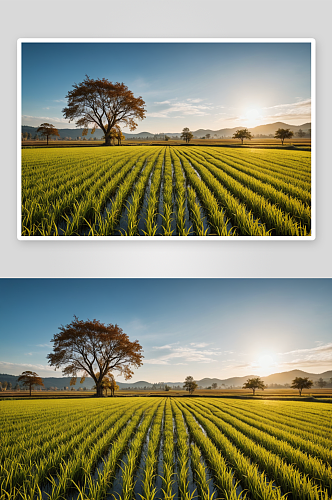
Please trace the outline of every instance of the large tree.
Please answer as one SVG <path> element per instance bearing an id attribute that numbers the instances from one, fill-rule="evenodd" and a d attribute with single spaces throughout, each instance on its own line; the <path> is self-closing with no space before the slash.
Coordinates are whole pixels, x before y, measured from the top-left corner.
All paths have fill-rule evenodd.
<path id="1" fill-rule="evenodd" d="M 48 140 L 50 136 L 56 136 L 60 137 L 60 135 L 57 129 L 51 124 L 47 123 L 42 123 L 38 128 L 36 132 L 47 138 L 47 146 L 48 144 Z"/>
<path id="2" fill-rule="evenodd" d="M 42 378 L 37 375 L 37 373 L 29 371 L 25 371 L 17 378 L 18 382 L 22 382 L 23 387 L 28 387 L 30 392 L 30 397 L 31 395 L 31 391 L 33 386 L 37 385 L 42 386 L 44 386 L 42 379 Z"/>
<path id="3" fill-rule="evenodd" d="M 182 131 L 181 138 L 188 144 L 193 137 L 192 131 L 191 133 L 189 129 L 189 128 L 185 127 Z"/>
<path id="4" fill-rule="evenodd" d="M 59 327 L 60 333 L 55 334 L 52 340 L 53 344 L 53 352 L 47 356 L 50 365 L 56 368 L 63 367 L 63 375 L 77 377 L 78 373 L 91 376 L 95 383 L 98 396 L 102 396 L 103 389 L 102 384 L 104 377 L 115 369 L 128 380 L 133 376 L 132 367 L 137 368 L 142 365 L 142 348 L 137 340 L 131 342 L 128 337 L 118 325 L 104 324 L 95 319 L 84 321 L 74 316 L 74 320 L 68 325 Z"/>
<path id="5" fill-rule="evenodd" d="M 62 111 L 66 119 L 70 121 L 76 120 L 76 126 L 85 128 L 91 125 L 95 128 L 99 128 L 104 132 L 105 140 L 105 145 L 111 146 L 111 130 L 118 124 L 122 123 L 129 127 L 131 131 L 135 130 L 137 126 L 136 120 L 141 120 L 145 118 L 145 103 L 141 96 L 137 97 L 132 93 L 124 83 L 113 83 L 104 78 L 95 80 L 86 75 L 85 81 L 73 85 L 73 90 L 69 91 L 66 97 L 68 100 L 67 106 Z"/>
<path id="6" fill-rule="evenodd" d="M 302 394 L 302 390 L 305 389 L 309 389 L 312 387 L 313 383 L 314 382 L 307 377 L 301 378 L 303 377 L 297 377 L 292 381 L 291 388 L 299 389 L 299 393 L 300 397 Z"/>
<path id="7" fill-rule="evenodd" d="M 256 378 L 248 379 L 246 383 L 244 383 L 243 388 L 244 389 L 252 389 L 253 391 L 253 396 L 255 396 L 255 392 L 257 388 L 258 389 L 264 390 L 266 387 L 263 381 L 258 377 Z"/>
<path id="8" fill-rule="evenodd" d="M 274 136 L 276 138 L 281 140 L 283 146 L 283 144 L 285 139 L 289 139 L 293 137 L 294 133 L 289 129 L 283 129 L 279 128 L 276 132 Z"/>
<path id="9" fill-rule="evenodd" d="M 251 132 L 249 132 L 247 128 L 239 130 L 238 130 L 233 134 L 233 138 L 238 139 L 240 139 L 243 146 L 243 140 L 245 139 L 249 139 L 250 141 L 252 137 Z"/>
<path id="10" fill-rule="evenodd" d="M 197 388 L 198 384 L 194 380 L 192 376 L 188 376 L 185 378 L 185 382 L 183 386 L 189 393 L 189 394 L 193 394 L 194 390 Z"/>

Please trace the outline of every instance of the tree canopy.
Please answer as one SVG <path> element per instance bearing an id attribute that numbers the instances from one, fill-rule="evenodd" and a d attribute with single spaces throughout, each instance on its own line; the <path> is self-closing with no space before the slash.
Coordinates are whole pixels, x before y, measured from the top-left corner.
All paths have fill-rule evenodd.
<path id="1" fill-rule="evenodd" d="M 243 139 L 247 139 L 251 140 L 252 138 L 251 131 L 250 133 L 246 127 L 245 129 L 239 130 L 238 130 L 233 134 L 233 138 L 238 139 L 240 139 L 242 142 L 243 145 Z"/>
<path id="2" fill-rule="evenodd" d="M 187 143 L 189 143 L 192 138 L 193 138 L 193 134 L 190 132 L 189 128 L 185 127 L 182 131 L 181 138 Z"/>
<path id="3" fill-rule="evenodd" d="M 266 387 L 263 381 L 258 377 L 256 378 L 248 379 L 247 382 L 244 383 L 243 388 L 244 389 L 252 389 L 253 391 L 253 395 L 255 395 L 256 388 L 257 389 L 259 389 L 264 390 Z"/>
<path id="4" fill-rule="evenodd" d="M 83 321 L 74 316 L 74 320 L 68 325 L 59 327 L 60 333 L 55 334 L 52 340 L 53 344 L 53 352 L 47 355 L 49 364 L 56 369 L 62 367 L 62 371 L 65 376 L 77 377 L 78 373 L 91 376 L 95 383 L 98 396 L 102 396 L 102 383 L 105 376 L 115 369 L 128 380 L 133 376 L 132 368 L 139 368 L 142 364 L 142 348 L 137 340 L 131 342 L 128 337 L 118 325 L 109 324 L 105 325 L 96 319 Z"/>
<path id="5" fill-rule="evenodd" d="M 47 146 L 48 144 L 48 140 L 50 136 L 56 136 L 60 137 L 60 135 L 58 131 L 52 124 L 44 123 L 40 125 L 37 130 L 37 133 L 40 133 L 42 136 L 47 137 Z"/>
<path id="6" fill-rule="evenodd" d="M 44 386 L 42 379 L 42 378 L 37 375 L 37 373 L 29 371 L 24 371 L 18 378 L 18 382 L 22 382 L 23 387 L 28 387 L 30 392 L 30 397 L 31 395 L 31 390 L 34 385 Z"/>
<path id="7" fill-rule="evenodd" d="M 285 139 L 289 139 L 293 137 L 294 134 L 293 133 L 290 129 L 283 129 L 279 128 L 276 132 L 274 137 L 281 140 L 283 146 L 283 144 Z"/>
<path id="8" fill-rule="evenodd" d="M 194 380 L 192 376 L 188 376 L 185 378 L 185 382 L 183 386 L 189 393 L 189 394 L 193 394 L 198 385 Z"/>
<path id="9" fill-rule="evenodd" d="M 62 111 L 66 119 L 70 121 L 76 120 L 76 127 L 86 127 L 91 125 L 95 128 L 99 128 L 104 132 L 106 145 L 111 145 L 111 130 L 118 124 L 122 123 L 129 127 L 131 131 L 135 130 L 137 126 L 137 120 L 141 120 L 145 118 L 145 103 L 141 96 L 135 98 L 132 91 L 123 83 L 113 83 L 104 78 L 95 80 L 86 75 L 84 82 L 73 85 L 73 89 L 68 92 L 66 97 L 68 101 L 67 106 Z"/>
<path id="10" fill-rule="evenodd" d="M 312 387 L 313 383 L 313 381 L 308 378 L 310 377 L 303 377 L 305 378 L 300 377 L 296 377 L 292 382 L 291 387 L 299 390 L 299 395 L 301 396 L 303 388 L 304 389 L 309 389 Z"/>

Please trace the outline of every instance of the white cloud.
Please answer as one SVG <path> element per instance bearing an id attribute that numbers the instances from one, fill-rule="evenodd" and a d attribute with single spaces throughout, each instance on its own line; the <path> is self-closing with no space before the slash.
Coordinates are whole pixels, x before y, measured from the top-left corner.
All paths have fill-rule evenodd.
<path id="1" fill-rule="evenodd" d="M 59 99 L 57 100 L 53 100 L 53 102 L 60 103 L 66 103 L 67 102 L 66 99 Z"/>
<path id="2" fill-rule="evenodd" d="M 311 99 L 305 99 L 307 100 L 298 101 L 294 103 L 283 104 L 279 104 L 274 106 L 262 108 L 265 110 L 268 110 L 269 113 L 268 118 L 272 120 L 276 119 L 281 120 L 279 119 L 288 120 L 296 119 L 311 120 Z M 267 118 L 265 115 L 265 119 Z"/>
<path id="3" fill-rule="evenodd" d="M 48 376 L 50 376 L 50 372 L 54 372 L 54 368 L 51 367 L 47 365 L 38 364 L 22 363 L 14 363 L 2 361 L 0 361 L 0 367 L 1 371 L 8 370 L 11 372 L 17 372 L 13 374 L 15 374 L 24 370 L 30 369 L 48 372 Z"/>
<path id="4" fill-rule="evenodd" d="M 43 116 L 36 116 L 26 115 L 22 115 L 22 123 L 24 123 L 24 121 L 30 121 L 32 120 L 37 121 L 35 120 L 41 121 L 39 122 L 45 121 L 53 123 L 59 123 L 64 124 L 62 123 L 68 124 L 68 120 L 64 119 L 66 118 L 62 118 Z"/>
<path id="5" fill-rule="evenodd" d="M 170 344 L 156 347 L 155 345 L 154 350 L 167 350 L 170 352 L 157 358 L 144 359 L 146 364 L 156 364 L 171 365 L 186 364 L 190 362 L 203 363 L 210 363 L 216 361 L 215 357 L 222 354 L 222 352 L 219 348 L 209 349 L 204 348 L 210 344 L 202 343 L 194 343 L 184 346 L 180 346 L 178 342 L 177 344 Z"/>
<path id="6" fill-rule="evenodd" d="M 177 113 L 177 117 L 181 117 L 194 115 L 199 116 L 205 116 L 210 114 L 208 111 L 212 109 L 212 105 L 197 104 L 203 100 L 200 99 L 187 99 L 187 101 L 181 101 L 171 100 L 154 103 L 160 105 L 167 105 L 163 110 L 147 113 L 147 117 L 164 118 L 174 118 L 174 113 Z"/>
<path id="7" fill-rule="evenodd" d="M 50 347 L 50 343 L 46 343 L 44 344 L 36 344 L 37 347 Z"/>

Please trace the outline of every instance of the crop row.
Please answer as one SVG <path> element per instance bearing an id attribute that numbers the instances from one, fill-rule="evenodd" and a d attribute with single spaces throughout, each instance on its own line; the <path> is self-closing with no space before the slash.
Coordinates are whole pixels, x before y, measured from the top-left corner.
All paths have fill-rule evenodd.
<path id="1" fill-rule="evenodd" d="M 256 150 L 251 152 L 226 148 L 136 146 L 138 147 L 93 148 L 88 150 L 35 150 L 23 151 L 22 176 L 22 236 L 112 236 L 204 236 L 208 235 L 227 236 L 308 236 L 311 230 L 311 192 L 310 155 L 300 156 L 298 152 Z"/>

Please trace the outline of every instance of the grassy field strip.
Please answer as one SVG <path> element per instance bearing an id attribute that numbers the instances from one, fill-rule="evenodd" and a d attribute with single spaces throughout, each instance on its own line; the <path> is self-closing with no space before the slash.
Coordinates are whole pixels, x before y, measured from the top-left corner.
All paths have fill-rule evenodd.
<path id="1" fill-rule="evenodd" d="M 76 234 L 88 218 L 92 219 L 95 214 L 99 214 L 106 204 L 113 192 L 115 192 L 118 186 L 125 177 L 126 174 L 136 165 L 144 162 L 148 153 L 131 157 L 130 161 L 126 160 L 126 163 L 113 170 L 113 174 L 106 179 L 104 178 L 98 180 L 93 187 L 85 195 L 82 201 L 74 205 L 74 209 L 71 213 L 72 220 L 67 219 L 67 225 L 65 233 L 66 236 Z"/>
<path id="2" fill-rule="evenodd" d="M 87 421 L 86 415 L 75 416 L 69 419 L 67 417 L 65 421 L 66 426 L 70 426 L 70 432 L 64 434 L 63 426 L 58 423 L 58 416 L 56 421 L 51 421 L 46 425 L 41 422 L 41 427 L 35 427 L 34 432 L 30 432 L 25 429 L 18 430 L 10 434 L 12 443 L 5 439 L 1 440 L 0 461 L 10 462 L 13 458 L 18 461 L 23 460 L 23 457 L 28 458 L 32 461 L 43 453 L 46 453 L 55 448 L 62 443 L 69 440 L 72 436 L 84 429 L 86 425 Z M 92 412 L 92 416 L 98 417 L 100 411 Z"/>
<path id="3" fill-rule="evenodd" d="M 74 482 L 70 476 L 71 471 L 66 471 L 62 476 L 62 481 L 66 483 L 69 482 L 68 486 L 72 486 L 81 500 L 95 498 L 106 498 L 106 493 L 113 481 L 116 469 L 120 464 L 120 460 L 134 432 L 138 427 L 141 422 L 145 412 L 149 405 L 149 402 L 145 401 L 140 403 L 138 407 L 132 409 L 131 418 L 127 418 L 127 425 L 121 431 L 117 438 L 113 442 L 105 459 L 99 455 L 96 458 L 100 463 L 96 470 L 97 480 L 94 479 L 89 466 L 89 461 L 86 463 L 87 471 L 83 470 L 81 473 L 80 481 Z M 56 495 L 56 482 L 54 482 L 52 490 L 53 500 L 60 497 Z M 107 434 L 105 439 L 108 439 Z"/>
<path id="4" fill-rule="evenodd" d="M 294 497 L 302 500 L 323 499 L 328 499 L 328 492 L 318 487 L 310 477 L 298 471 L 296 467 L 287 464 L 277 455 L 267 450 L 226 422 L 215 416 L 205 408 L 202 410 L 200 406 L 189 402 L 187 405 L 193 411 L 195 411 L 195 418 L 202 424 L 208 435 L 212 438 L 215 443 L 220 443 L 220 448 L 224 450 L 231 442 L 236 451 L 240 450 L 263 470 L 282 488 L 284 492 L 291 492 Z"/>
<path id="5" fill-rule="evenodd" d="M 98 463 L 108 450 L 117 436 L 125 434 L 127 428 L 130 424 L 134 417 L 141 416 L 144 411 L 144 405 L 141 403 L 133 407 L 127 408 L 123 414 L 115 413 L 107 425 L 103 425 L 103 432 L 96 436 L 89 436 L 86 441 L 82 444 L 73 457 L 69 459 L 66 463 L 60 465 L 60 469 L 56 477 L 49 478 L 53 489 L 49 495 L 49 500 L 56 500 L 64 496 L 75 483 L 80 486 L 87 480 L 91 479 L 91 475 L 95 469 Z"/>
<path id="6" fill-rule="evenodd" d="M 165 152 L 165 148 L 163 148 L 158 157 L 155 166 L 151 181 L 145 219 L 145 229 L 143 232 L 145 236 L 154 236 L 157 234 L 158 226 L 156 222 L 156 218 L 158 209 L 159 199 L 159 195 L 160 187 L 162 179 L 162 172 Z"/>
<path id="7" fill-rule="evenodd" d="M 252 159 L 250 154 L 244 157 L 239 155 L 233 155 L 227 151 L 222 151 L 210 148 L 202 148 L 201 150 L 217 159 L 227 162 L 229 161 L 234 168 L 243 167 L 247 167 L 247 171 L 259 173 L 269 176 L 284 182 L 285 183 L 294 187 L 298 187 L 301 191 L 310 192 L 311 188 L 311 175 L 306 175 L 298 174 L 288 168 L 284 168 L 276 166 L 273 163 L 263 164 L 263 161 L 256 158 Z"/>
<path id="8" fill-rule="evenodd" d="M 205 230 L 204 219 L 201 213 L 201 208 L 197 201 L 197 196 L 195 191 L 190 185 L 187 190 L 188 205 L 192 222 L 193 222 L 194 234 L 198 236 L 206 236 L 209 230 L 209 225 Z"/>
<path id="9" fill-rule="evenodd" d="M 76 164 L 83 166 L 99 159 L 103 162 L 112 159 L 116 160 L 127 155 L 131 151 L 129 147 L 116 150 L 112 148 L 112 152 L 107 148 L 99 148 L 84 150 L 84 156 L 81 148 L 66 150 L 67 149 L 59 150 L 50 149 L 48 150 L 22 150 L 22 172 L 25 177 L 35 179 L 35 170 L 38 170 L 42 177 L 48 178 L 48 172 L 52 178 L 53 173 L 68 167 L 69 160 Z"/>
<path id="10" fill-rule="evenodd" d="M 22 226 L 27 228 L 31 232 L 37 224 L 37 227 L 33 234 L 38 233 L 38 225 L 44 220 L 46 220 L 46 231 L 50 232 L 54 230 L 54 225 L 65 215 L 70 214 L 73 208 L 77 213 L 79 210 L 81 197 L 85 206 L 93 197 L 93 207 L 102 208 L 104 198 L 114 191 L 118 186 L 125 174 L 135 164 L 136 160 L 142 156 L 149 154 L 149 148 L 144 150 L 139 150 L 129 158 L 126 156 L 117 161 L 113 162 L 107 160 L 105 164 L 98 165 L 96 173 L 96 167 L 94 164 L 91 168 L 95 173 L 87 179 L 83 178 L 79 178 L 68 186 L 64 188 L 63 192 L 59 193 L 54 201 L 48 199 L 47 193 L 44 193 L 43 199 L 38 201 L 34 196 L 32 200 L 22 201 Z M 88 192 L 88 202 L 85 201 L 86 192 Z M 59 176 L 59 181 L 61 184 L 61 176 Z"/>
<path id="11" fill-rule="evenodd" d="M 112 173 L 117 167 L 119 168 L 125 164 L 128 157 L 125 154 L 120 157 L 109 157 L 99 161 L 97 165 L 95 158 L 89 162 L 85 159 L 83 162 L 75 163 L 68 167 L 67 162 L 61 169 L 57 169 L 52 177 L 48 171 L 43 177 L 38 171 L 38 178 L 35 173 L 31 181 L 31 188 L 26 181 L 25 173 L 22 176 L 22 202 L 33 198 L 37 203 L 42 203 L 46 200 L 49 205 L 58 197 L 63 195 L 69 189 L 81 184 L 83 180 L 94 179 Z"/>
<path id="12" fill-rule="evenodd" d="M 132 187 L 132 186 L 140 172 L 144 169 L 145 163 L 150 154 L 149 151 L 137 158 L 135 162 L 129 161 L 127 163 L 123 168 L 104 188 L 100 193 L 98 198 L 93 201 L 95 214 L 94 221 L 91 225 L 89 235 L 101 235 L 112 234 L 121 215 L 121 210 L 125 200 Z M 102 212 L 113 193 L 115 193 L 113 198 L 112 198 L 110 210 L 106 207 L 105 214 Z"/>
<path id="13" fill-rule="evenodd" d="M 310 205 L 311 201 L 311 187 L 309 183 L 307 189 L 300 188 L 297 181 L 295 186 L 293 183 L 287 182 L 284 177 L 282 180 L 277 178 L 275 174 L 264 173 L 260 170 L 248 166 L 248 163 L 241 163 L 237 161 L 227 159 L 225 156 L 221 156 L 213 155 L 211 151 L 207 150 L 201 150 L 195 149 L 194 151 L 198 157 L 204 158 L 214 165 L 222 169 L 225 165 L 231 169 L 230 173 L 235 170 L 248 175 L 271 186 L 287 195 L 291 196 L 294 198 L 298 199 L 306 205 Z"/>
<path id="14" fill-rule="evenodd" d="M 25 455 L 24 460 L 20 456 L 16 459 L 11 459 L 10 464 L 5 462 L 0 471 L 0 495 L 9 490 L 16 492 L 17 497 L 17 490 L 27 483 L 29 490 L 35 492 L 37 485 L 41 486 L 45 481 L 49 474 L 53 474 L 63 466 L 63 462 L 71 455 L 73 451 L 81 450 L 82 454 L 88 447 L 102 436 L 104 431 L 118 419 L 126 409 L 122 409 L 106 418 L 102 415 L 94 421 L 87 417 L 85 425 L 79 432 L 72 433 L 65 429 L 64 434 L 69 434 L 69 439 L 64 439 L 62 443 L 57 443 L 50 449 L 37 449 L 33 456 Z M 75 454 L 76 460 L 81 456 Z"/>
<path id="15" fill-rule="evenodd" d="M 270 412 L 265 409 L 263 414 L 251 409 L 244 409 L 243 407 L 229 404 L 226 402 L 221 403 L 217 400 L 213 401 L 214 405 L 221 410 L 235 414 L 240 418 L 250 415 L 254 418 L 250 420 L 256 420 L 257 425 L 264 424 L 271 425 L 277 429 L 289 432 L 294 436 L 298 436 L 305 440 L 309 440 L 313 441 L 317 444 L 327 448 L 332 447 L 332 436 L 325 437 L 328 431 L 322 433 L 320 429 L 313 429 L 313 426 L 310 426 L 310 430 L 308 430 L 308 425 L 300 424 L 293 419 L 281 416 L 278 418 L 272 411 Z M 255 419 L 255 415 L 259 417 L 259 420 Z"/>
<path id="16" fill-rule="evenodd" d="M 257 419 L 239 419 L 239 417 L 230 415 L 208 403 L 199 405 L 207 409 L 216 417 L 229 424 L 257 443 L 281 457 L 289 464 L 294 465 L 303 473 L 319 481 L 320 486 L 325 487 L 332 493 L 332 469 L 330 465 L 331 461 L 331 451 L 315 445 L 309 441 L 305 441 L 292 435 L 290 440 L 289 433 L 282 431 L 275 432 L 272 425 L 253 426 Z M 255 428 L 260 426 L 262 430 Z"/>
<path id="17" fill-rule="evenodd" d="M 111 174 L 106 177 L 108 178 L 103 178 L 93 186 L 93 188 L 86 193 L 81 202 L 75 204 L 70 215 L 72 219 L 71 222 L 67 216 L 67 226 L 64 234 L 67 235 L 77 234 L 78 230 L 85 222 L 88 217 L 95 218 L 95 214 L 98 216 L 105 206 L 112 195 L 118 188 L 121 183 L 125 178 L 137 164 L 141 165 L 149 153 L 148 151 L 140 155 L 135 155 L 130 158 L 130 160 L 127 158 L 119 163 L 112 169 Z"/>
<path id="18" fill-rule="evenodd" d="M 282 496 L 279 488 L 275 488 L 272 481 L 268 481 L 264 473 L 259 473 L 258 468 L 239 452 L 218 430 L 211 422 L 210 431 L 205 434 L 189 407 L 181 401 L 177 403 L 183 414 L 191 434 L 192 439 L 201 450 L 207 461 L 215 479 L 215 483 L 223 497 L 229 500 L 241 499 L 245 498 L 245 491 L 237 493 L 237 484 L 234 480 L 234 474 L 241 482 L 241 487 L 249 490 L 250 498 L 264 500 L 281 500 Z M 234 467 L 233 471 L 229 466 Z M 223 450 L 221 454 L 219 450 Z"/>
<path id="19" fill-rule="evenodd" d="M 328 411 L 326 419 L 323 417 L 321 411 L 319 414 L 315 413 L 311 415 L 308 411 L 307 404 L 305 408 L 301 408 L 301 412 L 294 410 L 294 403 L 289 404 L 289 402 L 282 402 L 278 401 L 279 405 L 275 404 L 276 402 L 273 401 L 263 402 L 265 412 L 265 405 L 268 412 L 272 412 L 278 416 L 277 418 L 283 418 L 283 416 L 293 419 L 295 423 L 304 426 L 308 429 L 308 426 L 315 431 L 317 431 L 322 434 L 329 433 L 328 437 L 331 438 L 331 429 L 332 423 L 331 414 L 331 410 Z M 247 401 L 246 406 L 250 411 L 252 407 L 252 402 Z M 239 403 L 232 402 L 232 406 Z M 254 407 L 254 411 L 257 411 L 257 407 Z M 314 404 L 315 408 L 318 405 Z"/>
<path id="20" fill-rule="evenodd" d="M 155 486 L 155 481 L 154 481 L 157 468 L 158 454 L 158 448 L 160 443 L 166 399 L 164 399 L 158 408 L 156 414 L 149 436 L 149 440 L 147 454 L 146 456 L 142 482 L 142 500 L 154 500 L 156 496 L 157 490 Z"/>
<path id="21" fill-rule="evenodd" d="M 195 491 L 190 494 L 188 476 L 189 478 L 189 437 L 183 419 L 182 413 L 173 401 L 171 404 L 175 423 L 177 440 L 176 439 L 177 459 L 177 480 L 179 492 L 179 496 L 181 500 L 191 500 L 195 495 Z"/>
<path id="22" fill-rule="evenodd" d="M 162 487 L 163 497 L 164 500 L 173 500 L 175 493 L 174 489 L 175 479 L 175 472 L 174 468 L 175 464 L 174 457 L 174 448 L 173 425 L 173 418 L 170 400 L 168 399 L 165 406 L 164 427 L 164 436 L 163 459 L 163 472 L 162 479 L 163 483 Z"/>
<path id="23" fill-rule="evenodd" d="M 176 206 L 176 224 L 178 235 L 183 236 L 189 236 L 192 227 L 188 227 L 189 223 L 189 215 L 187 206 L 186 193 L 186 183 L 185 176 L 182 169 L 181 162 L 172 149 L 170 149 L 171 161 L 172 161 L 175 177 Z"/>
<path id="24" fill-rule="evenodd" d="M 283 210 L 287 212 L 297 220 L 299 220 L 309 228 L 311 224 L 311 214 L 310 207 L 305 203 L 300 200 L 294 198 L 288 194 L 274 188 L 271 184 L 267 184 L 252 176 L 242 172 L 223 162 L 212 160 L 204 154 L 191 152 L 190 152 L 189 158 L 194 157 L 196 161 L 215 172 L 215 168 L 219 169 L 221 174 L 220 179 L 224 180 L 224 173 L 231 178 L 234 179 L 247 187 L 253 191 L 265 197 L 273 204 L 280 207 Z"/>
<path id="25" fill-rule="evenodd" d="M 296 222 L 289 214 L 285 213 L 275 205 L 265 198 L 265 196 L 254 191 L 248 188 L 229 175 L 217 168 L 207 162 L 201 163 L 196 161 L 190 153 L 181 151 L 181 154 L 185 156 L 196 169 L 208 186 L 212 186 L 212 178 L 217 179 L 218 184 L 225 187 L 232 195 L 238 197 L 248 208 L 252 210 L 254 215 L 260 218 L 261 222 L 269 229 L 274 230 L 277 235 L 286 234 L 291 236 L 308 235 L 307 229 Z M 271 187 L 271 196 L 273 195 Z"/>
<path id="26" fill-rule="evenodd" d="M 131 443 L 130 449 L 128 451 L 122 467 L 122 491 L 119 497 L 122 500 L 132 500 L 134 493 L 135 479 L 134 481 L 135 474 L 144 442 L 148 434 L 149 429 L 158 409 L 163 403 L 159 400 L 152 405 L 148 408 L 145 414 L 144 419 Z"/>
<path id="27" fill-rule="evenodd" d="M 274 164 L 279 166 L 283 168 L 287 167 L 300 172 L 303 172 L 305 176 L 310 170 L 311 152 L 291 151 L 284 151 L 281 159 L 279 152 L 274 152 L 277 150 L 263 150 L 258 148 L 254 150 L 242 150 L 237 151 L 240 157 L 244 157 L 246 158 L 250 156 L 254 158 L 265 163 Z M 236 154 L 228 148 L 227 151 L 227 155 Z"/>
<path id="28" fill-rule="evenodd" d="M 135 184 L 131 198 L 132 199 L 127 200 L 127 230 L 123 229 L 124 233 L 129 236 L 134 236 L 138 235 L 138 229 L 139 219 L 138 219 L 140 207 L 141 207 L 147 187 L 147 185 L 155 165 L 156 160 L 160 153 L 159 149 L 157 152 L 148 159 L 143 173 Z"/>
<path id="29" fill-rule="evenodd" d="M 187 160 L 179 151 L 172 148 L 180 160 L 186 176 L 187 180 L 197 193 L 200 201 L 204 207 L 208 214 L 209 222 L 213 229 L 213 233 L 222 236 L 232 235 L 232 232 L 227 229 L 228 220 L 226 220 L 224 211 L 219 206 L 214 194 L 210 190 L 206 183 L 199 178 Z"/>
<path id="30" fill-rule="evenodd" d="M 171 157 L 169 148 L 167 148 L 165 154 L 164 162 L 164 166 L 163 199 L 163 232 L 164 236 L 172 236 L 174 232 L 174 229 L 172 229 L 172 223 L 174 219 L 173 214 L 174 214 L 173 199 L 173 178 Z"/>
<path id="31" fill-rule="evenodd" d="M 214 500 L 217 491 L 214 490 L 210 492 L 209 482 L 207 478 L 206 467 L 202 463 L 202 459 L 200 451 L 197 445 L 193 443 L 190 447 L 191 463 L 193 472 L 199 495 L 202 500 Z"/>
<path id="32" fill-rule="evenodd" d="M 270 236 L 269 232 L 266 230 L 265 225 L 254 219 L 252 213 L 248 211 L 246 207 L 235 198 L 229 192 L 208 170 L 203 167 L 199 169 L 199 175 L 202 175 L 202 179 L 198 178 L 189 162 L 183 155 L 177 152 L 188 177 L 191 183 L 196 190 L 198 194 L 200 201 L 206 209 L 209 215 L 209 221 L 212 226 L 215 226 L 210 216 L 215 214 L 216 224 L 220 219 L 221 229 L 225 234 L 233 235 Z M 233 225 L 238 228 L 238 232 L 235 230 L 227 231 L 227 220 L 224 219 L 227 214 L 230 218 Z M 225 208 L 226 213 L 219 209 L 218 199 L 221 205 Z"/>
<path id="33" fill-rule="evenodd" d="M 254 166 L 259 165 L 259 167 L 267 171 L 271 170 L 282 173 L 287 176 L 293 177 L 297 175 L 305 179 L 309 177 L 309 181 L 310 183 L 311 160 L 311 155 L 309 151 L 306 158 L 301 159 L 300 152 L 296 151 L 290 152 L 292 156 L 289 156 L 285 150 L 281 157 L 279 151 L 276 155 L 272 153 L 272 150 L 252 149 L 240 150 L 242 149 L 235 150 L 228 148 L 216 148 L 218 147 L 206 148 L 202 147 L 206 150 L 209 149 L 220 156 L 242 162 L 248 162 L 248 164 Z"/>

